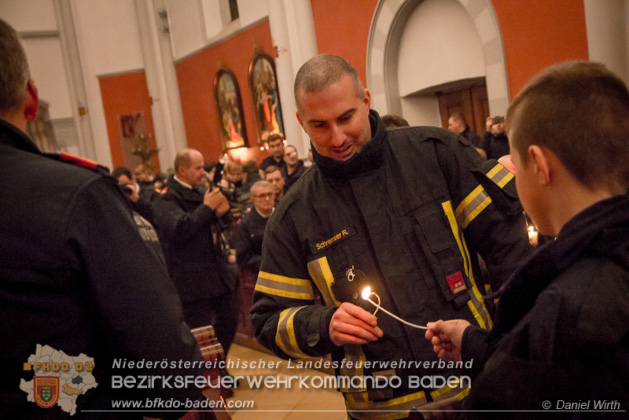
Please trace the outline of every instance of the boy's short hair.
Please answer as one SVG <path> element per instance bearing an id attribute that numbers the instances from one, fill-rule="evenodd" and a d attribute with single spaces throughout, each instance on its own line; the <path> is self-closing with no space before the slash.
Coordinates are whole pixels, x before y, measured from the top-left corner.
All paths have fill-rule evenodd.
<path id="1" fill-rule="evenodd" d="M 629 92 L 624 82 L 600 63 L 572 61 L 549 66 L 528 82 L 509 107 L 506 120 L 511 144 L 518 152 L 524 165 L 528 162 L 528 146 L 535 145 L 545 147 L 552 151 L 571 174 L 581 183 L 591 188 L 604 186 L 614 191 L 626 192 L 629 184 Z"/>

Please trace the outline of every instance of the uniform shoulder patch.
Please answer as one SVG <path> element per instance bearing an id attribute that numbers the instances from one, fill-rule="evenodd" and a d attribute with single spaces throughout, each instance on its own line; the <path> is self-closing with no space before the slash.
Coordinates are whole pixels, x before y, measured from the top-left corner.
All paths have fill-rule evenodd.
<path id="1" fill-rule="evenodd" d="M 97 163 L 97 162 L 83 158 L 64 153 L 59 154 L 59 159 L 64 162 L 74 164 L 75 166 L 79 166 L 87 168 L 93 170 L 104 170 L 108 172 L 110 170 L 106 167 Z"/>
<path id="2" fill-rule="evenodd" d="M 56 154 L 54 153 L 45 153 L 44 155 L 50 158 L 58 160 L 65 163 L 71 164 L 75 166 L 83 167 L 102 174 L 109 174 L 109 170 L 106 166 L 98 164 L 97 162 L 79 157 L 65 153 Z"/>

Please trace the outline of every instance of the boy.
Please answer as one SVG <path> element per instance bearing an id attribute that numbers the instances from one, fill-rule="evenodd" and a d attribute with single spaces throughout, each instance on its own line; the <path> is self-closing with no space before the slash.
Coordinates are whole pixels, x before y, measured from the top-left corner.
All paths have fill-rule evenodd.
<path id="1" fill-rule="evenodd" d="M 595 410 L 623 416 L 629 406 L 629 247 L 629 93 L 625 84 L 599 63 L 569 62 L 549 67 L 531 80 L 514 100 L 507 113 L 507 127 L 516 174 L 516 184 L 522 204 L 542 234 L 557 236 L 556 240 L 543 246 L 516 271 L 498 293 L 500 298 L 492 331 L 482 331 L 461 320 L 431 322 L 425 337 L 432 341 L 436 353 L 445 360 L 474 360 L 475 368 L 482 368 L 463 404 L 468 416 L 530 416 L 530 410 Z M 503 410 L 529 410 L 520 414 Z"/>

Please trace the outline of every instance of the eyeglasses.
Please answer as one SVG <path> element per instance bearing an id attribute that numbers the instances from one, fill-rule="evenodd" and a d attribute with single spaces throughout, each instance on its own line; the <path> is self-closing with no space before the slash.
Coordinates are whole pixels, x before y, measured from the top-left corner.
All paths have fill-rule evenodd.
<path id="1" fill-rule="evenodd" d="M 274 192 L 270 192 L 270 193 L 259 194 L 252 196 L 255 198 L 273 198 L 275 194 Z"/>

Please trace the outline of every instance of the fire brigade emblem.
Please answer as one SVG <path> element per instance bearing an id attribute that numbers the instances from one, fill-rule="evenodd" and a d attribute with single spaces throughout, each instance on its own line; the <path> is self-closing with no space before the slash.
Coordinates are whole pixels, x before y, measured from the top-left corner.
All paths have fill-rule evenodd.
<path id="1" fill-rule="evenodd" d="M 55 406 L 59 398 L 59 391 L 60 385 L 59 377 L 45 376 L 34 376 L 34 398 L 37 405 L 43 408 L 49 408 Z"/>

